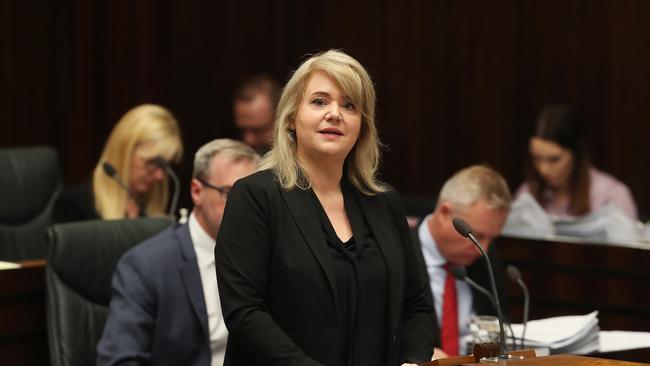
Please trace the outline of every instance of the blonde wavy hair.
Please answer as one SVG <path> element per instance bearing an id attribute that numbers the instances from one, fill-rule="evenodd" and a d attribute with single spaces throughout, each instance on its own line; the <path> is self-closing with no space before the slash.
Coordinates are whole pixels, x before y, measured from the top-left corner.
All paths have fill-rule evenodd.
<path id="1" fill-rule="evenodd" d="M 103 170 L 103 163 L 108 162 L 113 165 L 124 182 L 128 184 L 130 175 L 132 155 L 137 152 L 142 159 L 147 160 L 160 156 L 169 161 L 179 162 L 183 148 L 178 123 L 172 114 L 162 106 L 150 104 L 144 104 L 135 107 L 128 111 L 118 122 L 113 129 L 109 137 L 93 174 L 93 188 L 95 207 L 100 216 L 105 219 L 115 219 L 124 218 L 128 199 L 127 193 L 111 178 L 107 176 Z M 168 178 L 155 184 L 149 192 L 144 197 L 144 206 L 147 215 L 164 213 L 169 199 Z"/>
<path id="2" fill-rule="evenodd" d="M 380 160 L 380 151 L 381 145 L 376 127 L 375 114 L 376 94 L 371 78 L 362 65 L 352 57 L 339 50 L 331 50 L 314 55 L 306 60 L 293 74 L 285 86 L 277 106 L 273 148 L 263 159 L 260 169 L 272 169 L 280 184 L 285 190 L 310 188 L 311 184 L 296 156 L 296 137 L 292 127 L 310 75 L 317 70 L 325 72 L 332 78 L 359 109 L 361 113 L 361 128 L 357 142 L 346 158 L 344 168 L 351 183 L 364 194 L 371 195 L 388 190 L 386 186 L 377 179 L 376 175 Z"/>

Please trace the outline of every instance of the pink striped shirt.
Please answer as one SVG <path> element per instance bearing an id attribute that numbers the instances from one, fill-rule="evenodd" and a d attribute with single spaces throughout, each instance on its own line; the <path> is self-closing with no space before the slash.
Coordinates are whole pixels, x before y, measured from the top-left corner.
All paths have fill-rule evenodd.
<path id="1" fill-rule="evenodd" d="M 596 210 L 608 204 L 610 204 L 618 208 L 629 217 L 634 220 L 638 219 L 637 207 L 628 187 L 614 177 L 591 166 L 590 171 L 590 206 L 592 211 Z M 557 204 L 555 201 L 555 193 L 551 190 L 544 191 L 544 201 L 542 205 L 546 212 L 552 215 L 563 217 L 571 216 L 568 212 L 569 207 L 568 203 L 564 205 Z M 527 183 L 523 183 L 517 190 L 516 197 L 525 192 L 529 192 L 529 188 Z"/>

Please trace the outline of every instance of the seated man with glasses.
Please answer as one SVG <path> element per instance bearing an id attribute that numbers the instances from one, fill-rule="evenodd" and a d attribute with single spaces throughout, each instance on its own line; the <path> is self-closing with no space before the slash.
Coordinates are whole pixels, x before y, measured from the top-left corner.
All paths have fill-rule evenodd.
<path id="1" fill-rule="evenodd" d="M 222 365 L 228 333 L 222 315 L 216 279 L 214 251 L 216 239 L 229 190 L 236 181 L 254 172 L 260 159 L 253 149 L 241 142 L 227 139 L 217 139 L 201 147 L 195 155 L 191 192 L 194 208 L 187 224 L 173 226 L 131 249 L 120 259 L 113 277 L 113 290 L 108 319 L 98 346 L 98 365 L 116 365 L 120 364 L 139 365 L 202 365 L 209 366 Z"/>

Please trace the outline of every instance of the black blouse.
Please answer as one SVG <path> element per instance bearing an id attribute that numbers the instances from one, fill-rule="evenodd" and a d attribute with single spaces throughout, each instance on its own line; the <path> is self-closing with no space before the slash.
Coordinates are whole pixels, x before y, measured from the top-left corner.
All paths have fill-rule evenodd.
<path id="1" fill-rule="evenodd" d="M 352 192 L 353 188 L 343 182 L 342 186 L 345 209 L 352 227 L 353 237 L 344 243 L 337 235 L 318 198 L 313 194 L 328 247 L 332 256 L 335 270 L 334 275 L 337 286 L 337 312 L 339 321 L 341 354 L 338 365 L 382 365 L 386 363 L 386 354 L 388 335 L 386 327 L 388 292 L 387 265 L 372 233 Z"/>
<path id="2" fill-rule="evenodd" d="M 92 181 L 89 181 L 82 184 L 65 189 L 56 201 L 52 214 L 54 223 L 59 223 L 100 219 L 101 218 L 95 208 Z"/>

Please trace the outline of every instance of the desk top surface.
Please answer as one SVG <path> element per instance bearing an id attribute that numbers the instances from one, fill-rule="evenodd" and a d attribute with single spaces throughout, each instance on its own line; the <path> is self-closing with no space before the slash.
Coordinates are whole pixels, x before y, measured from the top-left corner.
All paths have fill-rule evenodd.
<path id="1" fill-rule="evenodd" d="M 641 363 L 622 361 L 580 356 L 566 355 L 554 355 L 550 356 L 539 357 L 516 360 L 501 361 L 498 363 L 478 363 L 466 364 L 468 365 L 485 366 L 490 364 L 494 365 L 533 366 L 586 366 L 632 366 L 649 365 L 645 363 Z"/>

